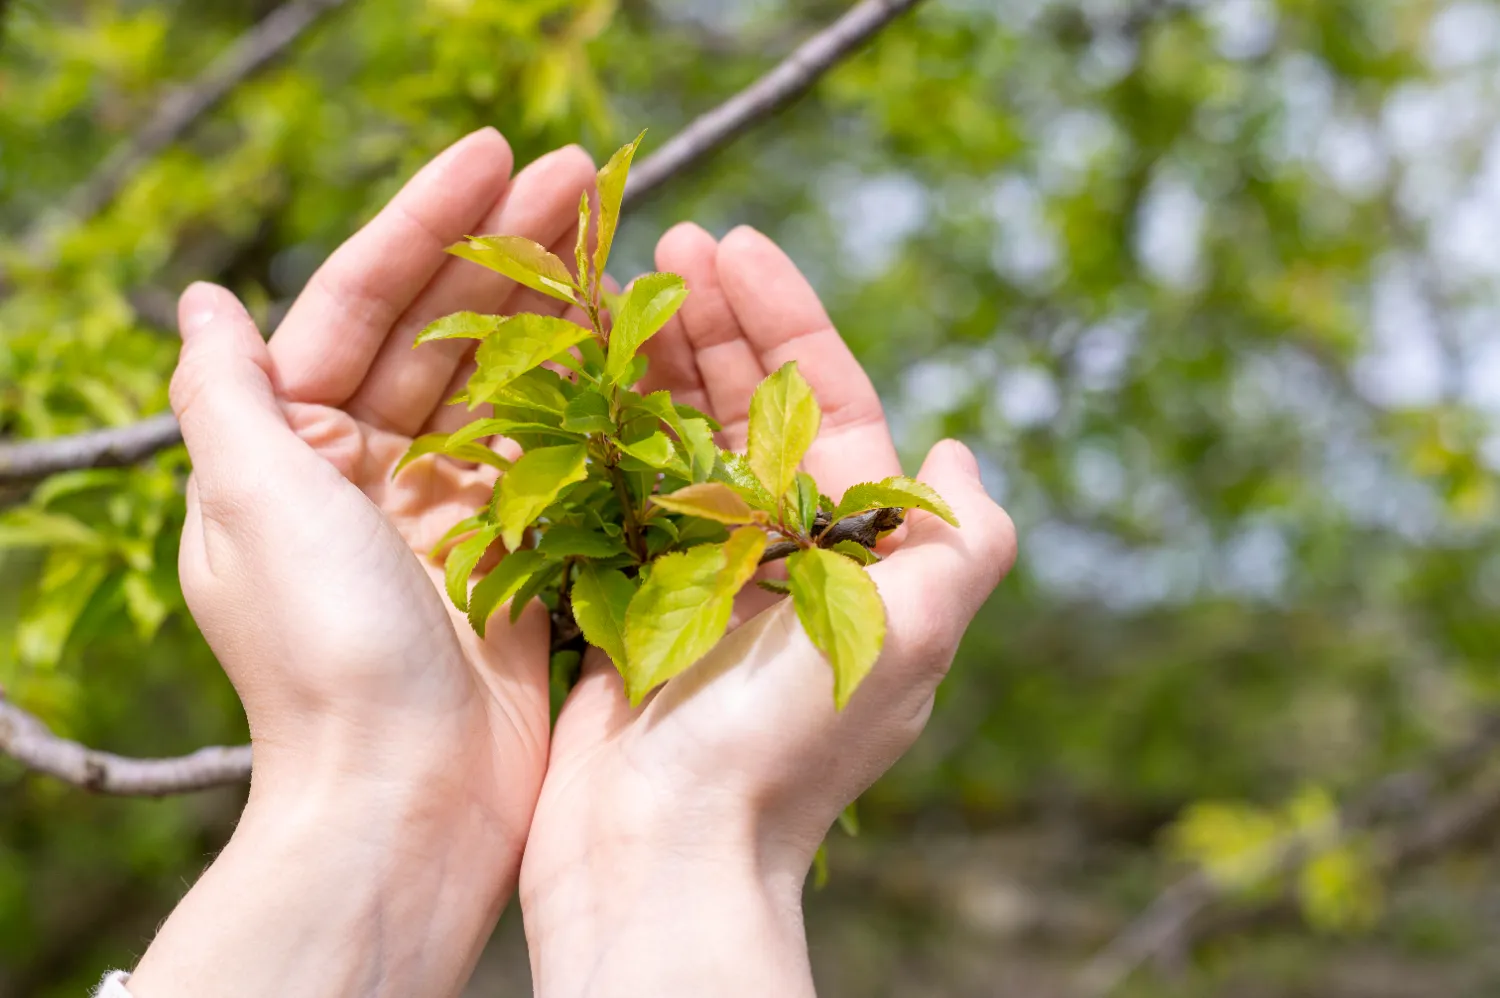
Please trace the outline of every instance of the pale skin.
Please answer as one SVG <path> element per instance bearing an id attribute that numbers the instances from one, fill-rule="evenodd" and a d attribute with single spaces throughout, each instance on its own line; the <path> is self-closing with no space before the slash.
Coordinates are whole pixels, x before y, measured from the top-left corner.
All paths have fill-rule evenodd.
<path id="1" fill-rule="evenodd" d="M 172 395 L 194 465 L 180 570 L 188 603 L 244 702 L 257 755 L 249 803 L 232 841 L 165 924 L 129 980 L 134 997 L 456 995 L 518 883 L 539 996 L 812 994 L 799 894 L 815 849 L 843 807 L 882 774 L 918 736 L 964 628 L 1014 560 L 1014 529 L 984 492 L 971 453 L 953 441 L 937 445 L 918 474 L 952 503 L 962 530 L 919 512 L 883 544 L 889 558 L 871 571 L 890 613 L 886 650 L 844 712 L 833 710 L 831 673 L 786 605 L 746 594 L 738 627 L 708 658 L 633 711 L 608 660 L 591 657 L 548 742 L 547 614 L 535 604 L 513 626 L 498 612 L 482 640 L 448 604 L 428 547 L 488 496 L 492 472 L 427 458 L 392 481 L 389 471 L 416 433 L 457 428 L 473 416 L 443 403 L 467 376 L 463 340 L 409 347 L 426 322 L 453 311 L 552 311 L 558 304 L 441 251 L 471 232 L 525 234 L 570 260 L 578 198 L 594 168 L 581 149 L 562 149 L 510 177 L 511 153 L 498 133 L 485 129 L 442 153 L 320 270 L 267 345 L 229 292 L 197 284 L 181 302 L 184 348 Z M 651 382 L 724 423 L 723 445 L 742 449 L 750 392 L 767 372 L 796 359 L 826 412 L 822 434 L 804 463 L 827 492 L 901 472 L 876 393 L 793 263 L 761 234 L 738 228 L 722 240 L 683 224 L 661 238 L 656 265 L 684 275 L 692 292 L 681 314 L 649 344 Z"/>

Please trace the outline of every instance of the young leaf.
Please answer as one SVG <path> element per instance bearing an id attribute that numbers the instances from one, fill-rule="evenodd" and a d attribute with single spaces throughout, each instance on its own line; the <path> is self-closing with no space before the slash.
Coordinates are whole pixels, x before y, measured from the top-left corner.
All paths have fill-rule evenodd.
<path id="1" fill-rule="evenodd" d="M 658 431 L 631 442 L 619 441 L 618 445 L 623 452 L 650 467 L 659 470 L 665 470 L 673 467 L 676 456 L 671 440 L 663 433 Z"/>
<path id="2" fill-rule="evenodd" d="M 817 435 L 821 419 L 821 412 L 809 384 L 797 371 L 795 362 L 789 362 L 759 384 L 752 397 L 749 414 L 748 451 L 749 465 L 772 496 L 783 496 L 794 481 L 798 466 Z"/>
<path id="3" fill-rule="evenodd" d="M 519 548 L 523 532 L 557 497 L 565 486 L 585 479 L 587 449 L 583 444 L 531 449 L 526 452 L 500 480 L 495 497 L 495 518 L 506 546 L 511 552 Z"/>
<path id="4" fill-rule="evenodd" d="M 517 377 L 493 394 L 492 400 L 496 405 L 528 410 L 561 417 L 572 395 L 578 390 L 554 371 L 536 367 Z"/>
<path id="5" fill-rule="evenodd" d="M 587 329 L 561 318 L 526 313 L 509 317 L 497 332 L 483 340 L 475 354 L 476 370 L 468 382 L 469 405 L 472 409 L 482 402 L 491 400 L 498 391 L 560 352 L 591 337 L 592 333 Z"/>
<path id="6" fill-rule="evenodd" d="M 848 558 L 820 548 L 812 548 L 793 554 L 787 561 L 788 580 L 797 614 L 813 644 L 827 657 L 833 669 L 835 705 L 841 710 L 878 659 L 885 635 L 886 623 L 884 607 L 875 584 L 864 570 Z"/>
<path id="7" fill-rule="evenodd" d="M 679 275 L 665 273 L 651 273 L 638 278 L 627 291 L 620 311 L 616 313 L 609 339 L 606 373 L 611 380 L 618 381 L 625 377 L 641 345 L 662 328 L 681 306 L 689 292 L 684 281 Z"/>
<path id="8" fill-rule="evenodd" d="M 487 315 L 464 311 L 460 311 L 443 317 L 431 323 L 419 333 L 413 345 L 415 347 L 434 340 L 458 338 L 483 339 L 492 333 L 502 325 L 506 317 L 497 315 Z"/>
<path id="9" fill-rule="evenodd" d="M 876 553 L 854 540 L 846 539 L 833 544 L 829 549 L 847 557 L 855 561 L 861 565 L 866 566 L 879 562 L 880 558 Z"/>
<path id="10" fill-rule="evenodd" d="M 670 494 L 652 496 L 652 502 L 669 511 L 710 520 L 729 525 L 749 524 L 765 518 L 765 514 L 753 510 L 738 493 L 724 483 L 710 482 L 691 485 Z"/>
<path id="11" fill-rule="evenodd" d="M 515 594 L 547 560 L 541 553 L 535 550 L 512 551 L 502 559 L 498 566 L 475 586 L 470 596 L 468 610 L 468 618 L 473 629 L 482 638 L 485 634 L 487 621 L 497 607 Z"/>
<path id="12" fill-rule="evenodd" d="M 429 553 L 429 558 L 436 561 L 449 544 L 466 534 L 470 533 L 482 527 L 488 522 L 483 513 L 463 519 L 453 526 L 434 544 Z"/>
<path id="13" fill-rule="evenodd" d="M 576 287 L 573 278 L 562 261 L 538 243 L 520 236 L 499 234 L 498 236 L 468 237 L 467 241 L 448 246 L 447 252 L 500 273 L 518 283 L 571 304 L 577 303 Z"/>
<path id="14" fill-rule="evenodd" d="M 426 434 L 416 438 L 392 471 L 393 478 L 415 459 L 431 454 L 443 454 L 461 460 L 490 465 L 503 471 L 510 467 L 510 462 L 486 447 L 472 442 L 475 436 L 484 436 L 503 431 L 481 429 L 467 436 L 460 436 L 470 431 L 470 426 L 454 434 Z"/>
<path id="15" fill-rule="evenodd" d="M 587 296 L 590 285 L 589 258 L 587 250 L 590 213 L 589 195 L 586 189 L 581 194 L 579 209 L 578 231 L 575 249 L 575 262 L 577 270 L 577 285 Z"/>
<path id="16" fill-rule="evenodd" d="M 755 527 L 742 527 L 733 532 L 723 545 L 703 545 L 684 552 L 668 554 L 655 560 L 650 576 L 632 600 L 626 614 L 624 675 L 627 695 L 636 706 L 650 690 L 689 668 L 714 646 L 727 629 L 735 595 L 755 572 L 766 543 L 766 535 Z"/>
<path id="17" fill-rule="evenodd" d="M 710 416 L 692 407 L 681 403 L 674 403 L 673 407 L 682 420 L 701 420 L 707 423 L 713 432 L 723 431 L 722 425 Z"/>
<path id="18" fill-rule="evenodd" d="M 718 458 L 718 450 L 709 421 L 697 418 L 686 418 L 681 420 L 677 429 L 685 461 L 689 469 L 691 480 L 696 483 L 707 483 L 711 477 Z"/>
<path id="19" fill-rule="evenodd" d="M 894 476 L 877 483 L 856 484 L 847 490 L 832 514 L 832 522 L 873 509 L 882 508 L 919 508 L 935 514 L 953 526 L 960 526 L 949 505 L 929 486 L 904 476 Z"/>
<path id="20" fill-rule="evenodd" d="M 713 473 L 713 478 L 734 488 L 752 507 L 773 513 L 776 508 L 776 500 L 753 471 L 746 457 L 729 451 L 721 451 Z"/>
<path id="21" fill-rule="evenodd" d="M 785 580 L 772 578 L 761 579 L 756 581 L 756 585 L 763 590 L 772 593 L 782 595 L 789 595 L 791 591 L 789 585 Z"/>
<path id="22" fill-rule="evenodd" d="M 817 485 L 810 475 L 799 471 L 796 475 L 793 487 L 789 490 L 788 499 L 795 517 L 805 533 L 811 534 L 814 529 L 815 521 L 818 510 L 818 494 Z"/>
<path id="23" fill-rule="evenodd" d="M 547 528 L 536 549 L 552 561 L 560 561 L 569 557 L 580 557 L 598 559 L 610 558 L 628 553 L 624 544 L 620 539 L 589 528 L 564 524 L 554 524 Z"/>
<path id="24" fill-rule="evenodd" d="M 575 619 L 589 643 L 603 650 L 623 673 L 625 660 L 625 623 L 627 608 L 636 592 L 636 587 L 622 572 L 612 569 L 602 569 L 592 565 L 584 565 L 577 574 L 571 592 L 571 599 Z"/>
<path id="25" fill-rule="evenodd" d="M 459 610 L 467 610 L 469 598 L 468 583 L 479 561 L 497 538 L 500 532 L 498 527 L 487 524 L 471 537 L 459 543 L 449 552 L 445 565 L 445 586 L 451 601 Z"/>
<path id="26" fill-rule="evenodd" d="M 511 599 L 509 618 L 512 623 L 517 622 L 528 604 L 544 590 L 558 582 L 564 566 L 558 563 L 548 562 L 548 564 L 534 573 L 521 587 Z"/>
<path id="27" fill-rule="evenodd" d="M 624 192 L 632 159 L 645 133 L 643 130 L 632 142 L 618 150 L 598 173 L 597 182 L 599 205 L 598 237 L 594 258 L 595 272 L 600 275 L 604 273 L 619 219 Z"/>
<path id="28" fill-rule="evenodd" d="M 595 433 L 612 434 L 617 430 L 610 416 L 610 401 L 595 390 L 583 390 L 568 403 L 564 412 L 562 426 L 567 429 L 590 434 Z"/>

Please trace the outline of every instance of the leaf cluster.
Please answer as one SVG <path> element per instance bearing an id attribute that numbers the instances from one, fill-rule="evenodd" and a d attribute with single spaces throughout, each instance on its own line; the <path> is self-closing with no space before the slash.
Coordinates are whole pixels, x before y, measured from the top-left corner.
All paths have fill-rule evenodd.
<path id="1" fill-rule="evenodd" d="M 564 638 L 573 634 L 605 652 L 620 670 L 632 704 L 705 656 L 728 630 L 736 596 L 766 562 L 786 557 L 786 579 L 760 579 L 762 587 L 791 596 L 802 626 L 833 667 L 835 704 L 842 708 L 879 656 L 885 633 L 884 605 L 865 568 L 879 559 L 870 548 L 913 507 L 957 522 L 935 491 L 904 476 L 853 486 L 835 503 L 800 466 L 820 427 L 821 411 L 810 386 L 791 362 L 765 379 L 752 396 L 746 453 L 723 451 L 715 440 L 721 426 L 710 416 L 674 401 L 668 391 L 635 392 L 648 362 L 640 348 L 678 312 L 689 292 L 681 276 L 646 273 L 619 296 L 605 292 L 602 282 L 638 137 L 598 171 L 596 206 L 586 192 L 580 203 L 577 245 L 572 266 L 529 239 L 510 235 L 472 236 L 448 251 L 579 309 L 589 325 L 540 314 L 491 315 L 457 312 L 427 326 L 416 344 L 451 338 L 477 339 L 474 374 L 453 401 L 491 412 L 453 433 L 419 436 L 396 469 L 435 454 L 486 464 L 500 470 L 491 501 L 451 529 L 432 554 L 444 559 L 448 595 L 480 634 L 503 603 L 514 620 L 533 598 L 544 601 Z M 574 666 L 581 649 L 564 646 L 554 654 L 554 674 Z M 519 444 L 521 456 L 512 462 L 493 449 L 500 438 Z M 497 545 L 505 556 L 475 581 L 476 570 Z"/>

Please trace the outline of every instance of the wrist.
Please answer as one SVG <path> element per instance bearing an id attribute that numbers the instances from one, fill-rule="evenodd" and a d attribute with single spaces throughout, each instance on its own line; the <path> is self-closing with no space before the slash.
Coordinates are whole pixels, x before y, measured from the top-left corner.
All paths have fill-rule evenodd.
<path id="1" fill-rule="evenodd" d="M 669 823 L 634 820 L 629 807 L 615 811 L 602 832 L 549 825 L 547 842 L 530 846 L 522 872 L 520 897 L 531 955 L 534 987 L 542 998 L 607 998 L 642 994 L 747 996 L 773 993 L 789 998 L 814 995 L 801 909 L 802 872 L 769 856 L 749 817 L 727 820 L 672 812 Z"/>
<path id="2" fill-rule="evenodd" d="M 348 765 L 348 747 L 308 754 L 302 764 L 258 743 L 248 804 L 230 842 L 167 922 L 130 980 L 135 998 L 159 998 L 211 992 L 220 995 L 457 995 L 516 882 L 522 841 L 499 830 L 501 823 L 476 793 L 463 754 L 449 756 L 445 765 L 424 749 L 387 768 Z"/>

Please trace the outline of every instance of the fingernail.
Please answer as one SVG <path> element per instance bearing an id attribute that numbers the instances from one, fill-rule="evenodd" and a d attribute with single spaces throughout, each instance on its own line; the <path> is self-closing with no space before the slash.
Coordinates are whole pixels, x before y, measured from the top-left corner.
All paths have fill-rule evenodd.
<path id="1" fill-rule="evenodd" d="M 972 450 L 963 441 L 952 439 L 949 443 L 955 463 L 976 480 L 981 480 L 981 473 L 978 461 Z"/>
<path id="2" fill-rule="evenodd" d="M 184 291 L 179 303 L 179 322 L 182 333 L 187 334 L 197 332 L 211 323 L 217 314 L 221 289 L 208 282 L 196 281 Z"/>

